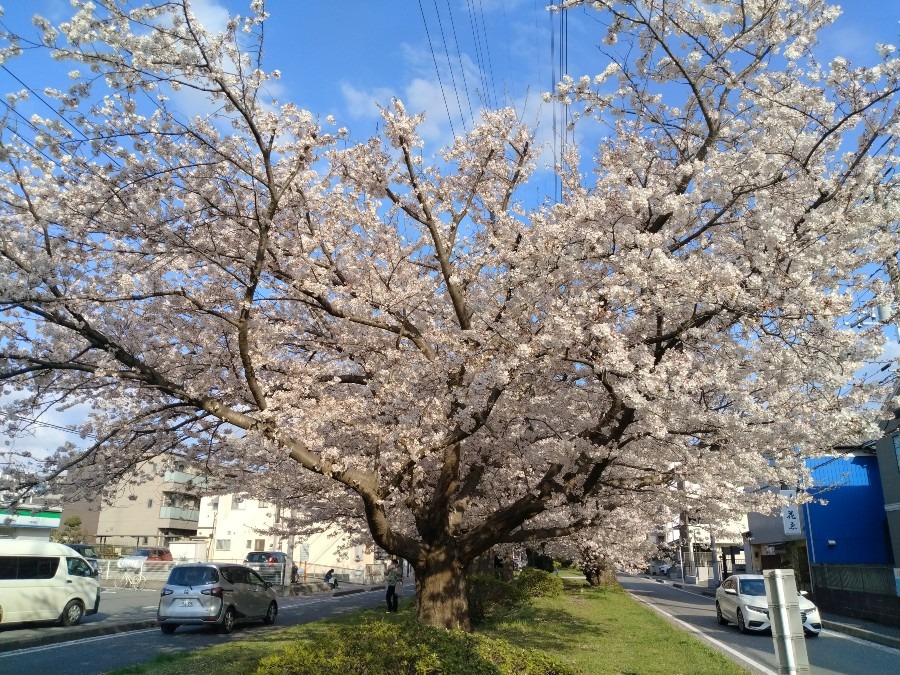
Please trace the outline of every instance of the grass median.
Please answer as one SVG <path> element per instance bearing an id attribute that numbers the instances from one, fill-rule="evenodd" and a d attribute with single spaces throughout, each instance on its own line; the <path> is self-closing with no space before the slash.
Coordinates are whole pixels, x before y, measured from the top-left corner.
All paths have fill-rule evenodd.
<path id="1" fill-rule="evenodd" d="M 542 651 L 583 675 L 618 674 L 676 675 L 680 673 L 728 675 L 749 672 L 687 633 L 679 629 L 619 589 L 591 588 L 581 581 L 567 579 L 563 596 L 535 598 L 524 606 L 493 617 L 476 631 L 483 635 L 504 640 L 516 646 Z M 146 664 L 116 671 L 116 675 L 183 675 L 187 673 L 227 675 L 246 675 L 255 672 L 261 659 L 300 641 L 312 644 L 327 639 L 336 627 L 378 621 L 401 622 L 410 620 L 414 610 L 410 599 L 406 599 L 398 616 L 386 616 L 381 608 L 362 610 L 334 618 L 273 631 L 259 630 L 254 626 L 240 627 L 233 642 L 184 654 L 162 654 Z"/>

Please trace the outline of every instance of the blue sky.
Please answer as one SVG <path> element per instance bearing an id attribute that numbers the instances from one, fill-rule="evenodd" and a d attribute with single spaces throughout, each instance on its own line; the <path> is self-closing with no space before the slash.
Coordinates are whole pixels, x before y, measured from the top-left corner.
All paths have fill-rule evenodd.
<path id="1" fill-rule="evenodd" d="M 423 135 L 434 150 L 469 125 L 480 106 L 514 105 L 526 122 L 539 127 L 539 138 L 550 145 L 548 161 L 552 161 L 553 128 L 561 129 L 564 112 L 557 106 L 541 102 L 541 93 L 550 90 L 563 69 L 575 77 L 601 72 L 607 63 L 598 47 L 605 27 L 600 14 L 581 8 L 570 11 L 565 19 L 546 10 L 547 0 L 348 0 L 341 2 L 311 2 L 307 0 L 266 0 L 270 18 L 265 27 L 265 67 L 282 71 L 280 101 L 291 101 L 324 118 L 330 114 L 358 140 L 376 133 L 379 121 L 376 103 L 386 104 L 393 95 L 402 99 L 410 112 L 427 112 Z M 843 17 L 823 35 L 819 54 L 824 61 L 839 54 L 858 64 L 875 62 L 875 42 L 900 42 L 900 0 L 851 0 L 845 4 Z M 27 34 L 35 10 L 56 24 L 72 13 L 68 0 L 6 1 L 4 23 Z M 250 0 L 191 0 L 196 15 L 210 27 L 222 27 L 229 13 L 247 13 Z M 46 59 L 26 58 L 6 64 L 10 72 L 35 89 L 46 86 L 51 73 L 65 74 L 63 66 L 47 66 Z M 0 70 L 0 87 L 5 92 L 22 88 L 8 72 Z"/>
<path id="2" fill-rule="evenodd" d="M 433 152 L 470 124 L 479 107 L 513 105 L 525 121 L 539 128 L 538 138 L 547 143 L 546 162 L 553 162 L 553 128 L 561 129 L 564 111 L 540 100 L 563 70 L 576 77 L 601 72 L 607 63 L 598 48 L 605 29 L 598 14 L 579 8 L 563 19 L 546 11 L 546 0 L 347 0 L 340 2 L 297 0 L 267 0 L 270 18 L 265 27 L 265 69 L 282 71 L 278 99 L 293 102 L 324 118 L 330 114 L 359 141 L 376 133 L 379 121 L 377 103 L 386 104 L 393 95 L 402 99 L 411 112 L 427 112 L 423 134 Z M 900 43 L 900 0 L 849 0 L 842 18 L 822 35 L 818 54 L 823 62 L 839 54 L 858 65 L 876 62 L 875 42 Z M 48 61 L 47 56 L 32 55 L 6 63 L 0 71 L 0 88 L 4 93 L 29 87 L 39 92 L 45 86 L 64 86 L 68 67 Z M 38 12 L 54 23 L 68 19 L 72 11 L 68 0 L 0 0 L 5 10 L 3 21 L 12 31 L 31 34 L 31 14 Z M 192 0 L 195 13 L 211 27 L 222 27 L 229 13 L 246 13 L 250 0 Z M 53 448 L 62 441 L 78 439 L 58 429 L 40 426 L 26 444 L 37 448 Z M 538 200 L 553 193 L 553 178 L 539 172 L 534 187 Z M 44 420 L 58 425 L 78 417 L 78 410 L 61 415 L 45 415 Z M 184 113 L 202 112 L 202 102 L 183 98 Z"/>

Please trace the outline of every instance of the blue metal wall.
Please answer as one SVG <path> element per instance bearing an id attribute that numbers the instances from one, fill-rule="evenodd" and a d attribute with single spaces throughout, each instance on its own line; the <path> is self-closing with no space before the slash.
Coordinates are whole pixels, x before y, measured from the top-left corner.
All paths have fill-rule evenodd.
<path id="1" fill-rule="evenodd" d="M 873 457 L 848 457 L 810 459 L 807 465 L 812 468 L 817 488 L 812 493 L 816 498 L 828 500 L 826 505 L 810 504 L 804 506 L 807 525 L 806 535 L 811 563 L 876 564 L 890 564 L 891 557 L 888 546 L 883 494 L 877 459 Z"/>

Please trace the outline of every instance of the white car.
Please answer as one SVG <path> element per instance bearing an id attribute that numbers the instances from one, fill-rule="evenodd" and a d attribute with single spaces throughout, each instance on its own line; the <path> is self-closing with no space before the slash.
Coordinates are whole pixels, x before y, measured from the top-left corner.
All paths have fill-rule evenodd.
<path id="1" fill-rule="evenodd" d="M 739 630 L 743 633 L 750 631 L 759 632 L 771 629 L 764 577 L 760 575 L 750 574 L 739 574 L 730 576 L 716 590 L 716 611 L 718 624 L 736 623 Z M 798 594 L 798 602 L 804 634 L 811 637 L 817 636 L 822 630 L 821 618 L 815 605 L 802 594 Z"/>

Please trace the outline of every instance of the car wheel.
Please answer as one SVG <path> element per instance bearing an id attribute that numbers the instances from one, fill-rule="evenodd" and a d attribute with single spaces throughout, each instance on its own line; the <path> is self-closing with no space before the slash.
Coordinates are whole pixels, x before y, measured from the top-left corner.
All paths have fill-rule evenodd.
<path id="1" fill-rule="evenodd" d="M 84 607 L 79 600 L 71 600 L 66 605 L 60 618 L 60 623 L 64 626 L 73 626 L 79 624 L 84 615 Z"/>
<path id="2" fill-rule="evenodd" d="M 723 615 L 719 604 L 717 601 L 716 606 L 716 615 L 717 621 L 719 625 L 728 625 L 728 621 Z"/>
<path id="3" fill-rule="evenodd" d="M 219 632 L 225 634 L 230 633 L 233 629 L 235 624 L 236 618 L 235 610 L 230 606 L 226 611 L 222 621 L 219 627 Z"/>
<path id="4" fill-rule="evenodd" d="M 160 624 L 160 628 L 163 634 L 173 634 L 177 628 L 177 624 L 167 624 L 163 623 L 165 624 Z"/>
<path id="5" fill-rule="evenodd" d="M 274 624 L 277 616 L 278 610 L 277 603 L 273 600 L 269 605 L 267 612 L 263 620 L 265 624 L 269 625 Z"/>
<path id="6" fill-rule="evenodd" d="M 810 638 L 814 638 L 819 636 L 820 632 L 809 631 L 805 633 L 806 637 Z"/>
<path id="7" fill-rule="evenodd" d="M 741 633 L 746 633 L 747 629 L 742 612 L 739 608 L 736 615 L 737 623 L 737 627 Z"/>

